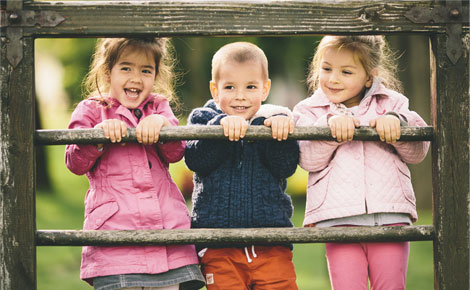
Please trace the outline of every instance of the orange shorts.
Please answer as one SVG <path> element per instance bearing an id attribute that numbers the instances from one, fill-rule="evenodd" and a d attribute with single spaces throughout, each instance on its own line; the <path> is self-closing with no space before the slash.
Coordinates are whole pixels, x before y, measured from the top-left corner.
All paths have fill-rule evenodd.
<path id="1" fill-rule="evenodd" d="M 202 271 L 206 279 L 206 286 L 208 290 L 297 290 L 295 269 L 292 260 L 292 252 L 288 247 L 282 246 L 248 246 L 244 248 L 208 248 L 201 259 Z"/>

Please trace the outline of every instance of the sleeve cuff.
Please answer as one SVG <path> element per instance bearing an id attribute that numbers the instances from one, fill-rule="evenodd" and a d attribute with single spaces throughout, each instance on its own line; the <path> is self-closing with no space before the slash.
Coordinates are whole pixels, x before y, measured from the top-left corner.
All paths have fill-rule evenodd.
<path id="1" fill-rule="evenodd" d="M 397 117 L 400 121 L 400 126 L 408 126 L 408 123 L 405 117 L 395 112 L 391 111 L 390 112 L 386 112 L 385 115 L 391 115 Z"/>

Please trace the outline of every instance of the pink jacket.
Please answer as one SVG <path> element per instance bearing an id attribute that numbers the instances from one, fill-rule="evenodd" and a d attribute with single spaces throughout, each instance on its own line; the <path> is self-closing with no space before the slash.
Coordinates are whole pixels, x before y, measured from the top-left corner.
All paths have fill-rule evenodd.
<path id="1" fill-rule="evenodd" d="M 179 161 L 184 155 L 185 141 L 172 141 L 156 145 L 143 145 L 138 143 L 118 144 L 106 144 L 103 151 L 98 151 L 96 145 L 67 145 L 65 155 L 67 167 L 74 173 L 80 175 L 84 174 L 88 177 L 90 186 L 85 198 L 85 211 L 84 230 L 128 230 L 151 229 L 190 229 L 189 213 L 182 195 L 170 176 L 168 169 L 170 163 Z M 130 273 L 160 273 L 190 264 L 198 264 L 194 245 L 169 246 L 83 247 L 82 255 L 81 278 L 92 284 L 92 277 Z M 69 129 L 91 128 L 106 119 L 118 118 L 131 127 L 136 127 L 138 122 L 130 110 L 120 105 L 116 100 L 107 99 L 112 104 L 108 107 L 93 99 L 88 99 L 79 103 L 72 115 Z M 172 112 L 167 100 L 157 95 L 151 95 L 139 107 L 143 114 L 141 118 L 154 114 L 163 114 L 172 125 L 177 125 L 178 121 Z"/>
<path id="2" fill-rule="evenodd" d="M 429 147 L 429 142 L 400 142 L 390 145 L 383 142 L 363 141 L 353 141 L 341 144 L 335 141 L 300 141 L 300 166 L 309 172 L 306 209 L 304 225 L 315 223 L 325 220 L 356 215 L 388 212 L 389 213 L 408 213 L 413 221 L 417 221 L 416 202 L 411 181 L 410 171 L 405 163 L 420 163 L 425 157 Z M 409 126 L 426 126 L 425 122 L 419 115 L 408 108 L 408 99 L 401 94 L 386 88 L 377 80 L 361 102 L 355 117 L 359 119 L 362 126 L 369 126 L 369 121 L 377 118 L 387 112 L 394 112 L 399 114 L 407 120 Z M 335 105 L 330 103 L 326 95 L 319 89 L 310 97 L 297 104 L 293 111 L 297 126 L 327 126 L 327 116 L 337 114 Z"/>

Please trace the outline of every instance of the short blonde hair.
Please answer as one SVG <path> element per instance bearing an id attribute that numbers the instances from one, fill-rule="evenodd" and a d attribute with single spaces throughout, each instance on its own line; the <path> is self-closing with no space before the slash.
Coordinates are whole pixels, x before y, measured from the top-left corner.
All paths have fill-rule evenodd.
<path id="1" fill-rule="evenodd" d="M 255 61 L 260 63 L 261 65 L 263 77 L 266 81 L 269 77 L 268 68 L 268 63 L 267 58 L 263 51 L 257 46 L 251 43 L 247 42 L 233 42 L 235 43 L 230 43 L 223 46 L 215 53 L 212 59 L 212 68 L 211 73 L 213 81 L 217 81 L 219 76 L 220 66 L 227 62 L 233 61 L 239 63 L 243 63 L 249 61 Z"/>
<path id="2" fill-rule="evenodd" d="M 87 98 L 94 97 L 100 97 L 104 100 L 102 94 L 104 92 L 108 92 L 109 86 L 107 79 L 110 75 L 112 69 L 125 49 L 129 48 L 147 53 L 152 56 L 155 62 L 156 75 L 154 85 L 153 92 L 160 94 L 177 105 L 178 103 L 174 92 L 175 82 L 175 75 L 173 70 L 174 62 L 172 46 L 169 40 L 165 38 L 102 38 L 97 41 L 92 63 L 89 72 L 84 81 L 84 93 Z"/>
<path id="3" fill-rule="evenodd" d="M 339 50 L 344 49 L 351 51 L 364 68 L 367 74 L 371 75 L 373 70 L 377 70 L 377 76 L 381 77 L 385 86 L 390 89 L 400 92 L 402 91 L 402 87 L 401 83 L 396 76 L 397 72 L 397 66 L 393 52 L 389 48 L 383 36 L 379 35 L 347 36 L 333 36 L 329 35 L 322 38 L 310 66 L 307 82 L 311 91 L 315 91 L 319 85 L 319 75 L 321 68 L 321 61 L 326 50 L 330 48 L 335 48 Z"/>

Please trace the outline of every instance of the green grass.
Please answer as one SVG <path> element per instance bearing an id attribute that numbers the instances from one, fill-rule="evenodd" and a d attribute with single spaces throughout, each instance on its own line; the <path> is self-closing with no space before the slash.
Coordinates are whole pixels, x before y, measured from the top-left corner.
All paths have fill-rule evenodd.
<path id="1" fill-rule="evenodd" d="M 83 199 L 88 186 L 88 180 L 83 176 L 75 176 L 67 170 L 64 164 L 64 146 L 47 146 L 50 161 L 49 168 L 54 189 L 50 192 L 37 192 L 36 204 L 37 212 L 37 229 L 81 229 L 83 220 Z M 81 247 L 49 247 L 43 246 L 37 248 L 37 272 L 38 290 L 69 290 L 92 289 L 89 285 L 79 279 L 80 257 Z M 294 262 L 297 274 L 297 282 L 300 290 L 324 290 L 330 288 L 323 244 L 294 244 Z M 412 242 L 408 273 L 407 290 L 428 290 L 433 289 L 433 269 L 432 242 Z M 301 227 L 304 211 L 304 197 L 297 195 L 293 198 L 295 208 L 293 220 L 296 227 Z M 419 224 L 432 224 L 432 219 L 430 211 L 419 211 L 420 217 Z"/>

